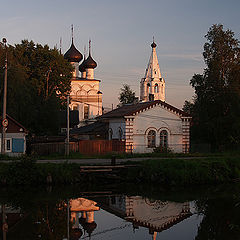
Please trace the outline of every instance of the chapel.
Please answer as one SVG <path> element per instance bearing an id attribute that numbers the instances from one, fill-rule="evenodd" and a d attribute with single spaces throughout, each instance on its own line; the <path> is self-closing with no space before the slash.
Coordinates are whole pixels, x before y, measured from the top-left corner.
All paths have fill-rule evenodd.
<path id="1" fill-rule="evenodd" d="M 101 80 L 94 78 L 94 70 L 97 66 L 97 62 L 93 59 L 91 51 L 91 40 L 89 40 L 88 57 L 85 52 L 83 57 L 82 53 L 74 46 L 73 31 L 73 26 L 72 29 L 72 42 L 70 47 L 66 53 L 64 54 L 64 58 L 68 60 L 72 65 L 74 69 L 72 73 L 70 99 L 71 97 L 70 110 L 78 110 L 79 114 L 79 127 L 88 124 L 96 117 L 102 115 L 102 93 L 99 88 L 100 88 L 100 84 Z"/>
<path id="2" fill-rule="evenodd" d="M 143 77 L 140 82 L 140 100 L 138 103 L 126 104 L 109 112 L 104 114 L 99 118 L 102 122 L 107 123 L 109 135 L 109 140 L 117 139 L 125 142 L 125 151 L 133 153 L 148 153 L 158 149 L 158 151 L 169 151 L 186 153 L 189 152 L 190 144 L 190 125 L 191 117 L 190 115 L 175 107 L 165 101 L 165 81 L 161 74 L 156 51 L 157 44 L 153 40 L 151 47 L 152 49 L 149 61 Z"/>

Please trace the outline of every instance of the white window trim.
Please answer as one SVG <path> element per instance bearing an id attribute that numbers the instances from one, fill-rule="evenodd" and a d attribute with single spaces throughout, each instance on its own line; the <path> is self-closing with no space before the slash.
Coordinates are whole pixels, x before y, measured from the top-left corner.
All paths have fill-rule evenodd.
<path id="1" fill-rule="evenodd" d="M 168 128 L 164 127 L 163 127 L 159 129 L 158 130 L 158 138 L 157 136 L 158 142 L 158 146 L 160 146 L 160 133 L 162 130 L 166 130 L 168 135 L 168 148 L 171 144 L 171 132 Z"/>
<path id="2" fill-rule="evenodd" d="M 4 152 L 12 152 L 12 139 L 10 138 L 6 138 L 5 141 L 5 147 L 6 151 Z M 7 141 L 10 140 L 10 148 L 8 151 L 7 146 Z"/>
<path id="3" fill-rule="evenodd" d="M 145 133 L 145 144 L 147 149 L 152 149 L 156 147 L 157 147 L 157 140 L 158 132 L 156 128 L 152 128 L 152 126 L 150 129 L 149 127 Z M 155 131 L 155 147 L 149 147 L 148 144 L 148 134 L 151 130 Z"/>

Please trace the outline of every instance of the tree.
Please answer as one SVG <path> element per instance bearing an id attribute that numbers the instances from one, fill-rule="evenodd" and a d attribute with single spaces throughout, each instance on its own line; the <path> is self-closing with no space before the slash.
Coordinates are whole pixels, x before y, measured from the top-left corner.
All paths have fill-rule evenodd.
<path id="1" fill-rule="evenodd" d="M 119 99 L 120 103 L 119 105 L 129 104 L 134 102 L 136 98 L 135 96 L 135 92 L 132 90 L 131 89 L 129 85 L 127 84 L 123 84 L 123 89 L 122 87 L 119 95 Z"/>
<path id="2" fill-rule="evenodd" d="M 71 87 L 70 83 L 72 67 L 56 49 L 50 49 L 47 45 L 43 46 L 32 41 L 23 40 L 20 44 L 8 47 L 8 82 L 7 105 L 7 113 L 21 123 L 31 132 L 37 134 L 56 134 L 59 129 L 59 110 L 64 107 L 66 96 L 70 91 Z M 2 67 L 4 62 L 5 51 L 1 45 L 0 48 L 0 54 L 1 63 Z M 3 79 L 3 74 L 1 71 L 0 75 L 0 79 Z"/>
<path id="3" fill-rule="evenodd" d="M 192 130 L 194 139 L 211 143 L 212 146 L 215 150 L 228 145 L 238 145 L 240 142 L 240 117 L 239 113 L 240 109 L 240 54 L 239 41 L 234 38 L 234 33 L 230 30 L 223 31 L 223 25 L 213 25 L 205 36 L 207 40 L 204 46 L 203 58 L 206 64 L 206 68 L 203 74 L 195 74 L 190 81 L 190 83 L 195 90 L 195 95 L 193 105 L 191 109 L 194 121 L 194 125 Z M 185 104 L 185 108 L 189 108 L 189 104 Z"/>

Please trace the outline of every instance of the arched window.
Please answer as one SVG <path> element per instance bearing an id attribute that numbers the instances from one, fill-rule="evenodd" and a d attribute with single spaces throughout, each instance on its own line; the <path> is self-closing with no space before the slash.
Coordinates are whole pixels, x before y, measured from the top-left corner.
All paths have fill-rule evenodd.
<path id="1" fill-rule="evenodd" d="M 160 147 L 165 148 L 169 147 L 168 146 L 168 132 L 166 130 L 162 130 L 160 133 Z"/>
<path id="2" fill-rule="evenodd" d="M 148 133 L 147 138 L 148 148 L 152 148 L 156 147 L 156 132 L 154 130 L 150 130 Z"/>
<path id="3" fill-rule="evenodd" d="M 158 84 L 156 83 L 154 87 L 154 93 L 158 93 L 159 91 Z"/>

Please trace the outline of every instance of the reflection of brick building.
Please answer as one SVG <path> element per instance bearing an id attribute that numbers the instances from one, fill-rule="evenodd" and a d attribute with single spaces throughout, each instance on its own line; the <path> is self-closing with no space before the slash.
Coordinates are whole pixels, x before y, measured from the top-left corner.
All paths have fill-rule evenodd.
<path id="1" fill-rule="evenodd" d="M 103 204 L 103 208 L 119 216 L 124 219 L 133 223 L 133 227 L 137 228 L 140 226 L 145 227 L 149 229 L 149 233 L 153 235 L 154 239 L 156 236 L 156 232 L 160 232 L 167 229 L 192 215 L 190 211 L 190 207 L 189 202 L 179 203 L 175 202 L 165 201 L 156 200 L 152 201 L 148 199 L 137 196 L 130 197 L 121 195 L 122 196 L 112 196 L 105 200 Z"/>

